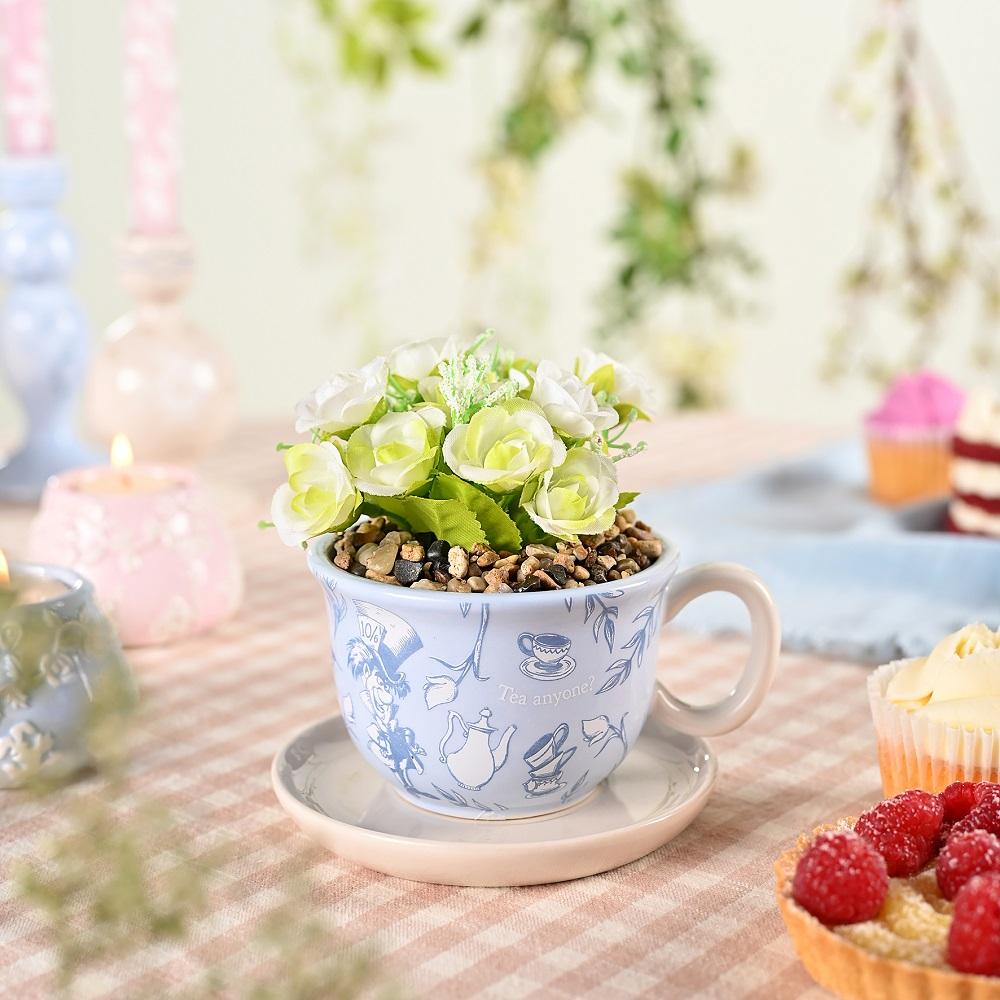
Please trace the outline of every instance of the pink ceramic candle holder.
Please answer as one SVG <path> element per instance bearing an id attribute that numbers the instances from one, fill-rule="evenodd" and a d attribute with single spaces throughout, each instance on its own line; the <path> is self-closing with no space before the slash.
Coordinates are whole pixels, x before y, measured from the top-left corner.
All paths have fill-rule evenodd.
<path id="1" fill-rule="evenodd" d="M 141 465 L 124 470 L 101 468 L 75 470 L 50 479 L 30 534 L 30 552 L 40 561 L 71 565 L 94 583 L 100 606 L 114 623 L 124 646 L 161 644 L 209 630 L 235 612 L 242 600 L 243 580 L 238 556 L 220 512 L 213 506 L 193 473 L 173 466 Z"/>

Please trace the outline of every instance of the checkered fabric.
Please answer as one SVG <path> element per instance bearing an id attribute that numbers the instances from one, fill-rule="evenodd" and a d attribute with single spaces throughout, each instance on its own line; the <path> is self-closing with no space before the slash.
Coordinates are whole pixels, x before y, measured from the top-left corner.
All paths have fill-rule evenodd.
<path id="1" fill-rule="evenodd" d="M 569 883 L 525 888 L 474 889 L 411 883 L 359 868 L 313 846 L 281 811 L 270 788 L 269 765 L 278 746 L 294 731 L 334 711 L 322 596 L 297 553 L 254 528 L 281 469 L 271 445 L 285 433 L 277 426 L 244 428 L 207 474 L 234 517 L 247 571 L 247 598 L 239 615 L 207 637 L 129 655 L 147 708 L 131 766 L 136 794 L 166 802 L 195 852 L 234 837 L 240 850 L 224 867 L 233 892 L 222 894 L 190 939 L 175 947 L 159 946 L 95 969 L 85 979 L 87 997 L 160 996 L 197 985 L 208 964 L 226 965 L 250 946 L 250 928 L 277 901 L 281 873 L 289 868 L 308 874 L 317 888 L 313 896 L 347 940 L 375 948 L 403 996 L 446 998 L 759 998 L 763 1000 L 822 997 L 796 960 L 773 899 L 772 861 L 801 831 L 862 808 L 880 795 L 862 668 L 806 656 L 783 655 L 776 685 L 758 716 L 738 732 L 714 741 L 721 774 L 708 807 L 689 829 L 662 849 L 619 870 Z M 652 428 L 650 450 L 631 464 L 630 475 L 640 489 L 723 474 L 807 448 L 825 436 L 813 431 L 714 415 L 680 419 Z M 12 862 L 31 856 L 47 833 L 59 827 L 60 803 L 0 792 L 0 995 L 23 999 L 51 994 L 54 956 L 43 929 L 16 899 L 7 874 Z M 709 640 L 674 631 L 663 645 L 660 675 L 683 696 L 718 697 L 728 689 L 742 664 L 744 642 Z M 0 509 L 0 545 L 18 555 L 31 511 Z M 63 795 L 81 794 L 86 780 Z"/>

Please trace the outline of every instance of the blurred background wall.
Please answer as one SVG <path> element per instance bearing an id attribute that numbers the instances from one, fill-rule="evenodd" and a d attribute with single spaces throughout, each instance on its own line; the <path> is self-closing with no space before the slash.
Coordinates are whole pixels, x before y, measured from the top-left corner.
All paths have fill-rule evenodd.
<path id="1" fill-rule="evenodd" d="M 300 84 L 291 72 L 282 39 L 292 0 L 181 0 L 179 30 L 184 158 L 184 216 L 200 257 L 191 313 L 229 348 L 238 369 L 245 415 L 281 414 L 325 372 L 358 361 L 391 341 L 449 333 L 469 318 L 489 322 L 510 340 L 544 353 L 568 351 L 586 338 L 593 322 L 594 294 L 609 269 L 609 250 L 602 238 L 613 205 L 614 179 L 630 140 L 628 119 L 609 99 L 598 122 L 585 124 L 546 165 L 531 205 L 535 222 L 527 248 L 509 265 L 514 279 L 469 286 L 471 226 L 483 193 L 473 167 L 511 72 L 513 39 L 496 38 L 486 48 L 463 54 L 444 80 L 404 80 L 377 114 L 345 88 L 333 109 L 357 144 L 368 128 L 380 135 L 365 193 L 364 231 L 339 241 L 323 235 L 323 205 L 338 177 L 324 168 Z M 830 389 L 817 375 L 835 305 L 838 275 L 858 244 L 858 232 L 878 167 L 882 139 L 840 121 L 829 96 L 857 30 L 862 4 L 805 4 L 797 0 L 745 3 L 705 0 L 682 4 L 693 33 L 712 51 L 719 68 L 715 120 L 721 130 L 754 144 L 762 180 L 757 196 L 728 210 L 727 226 L 744 234 L 766 268 L 754 292 L 756 312 L 725 323 L 737 351 L 731 374 L 731 404 L 746 413 L 850 425 L 873 399 L 873 389 L 858 381 Z M 125 228 L 126 152 L 122 126 L 120 4 L 52 0 L 51 7 L 59 148 L 72 167 L 71 188 L 64 208 L 80 236 L 81 262 L 75 279 L 97 333 L 127 306 L 116 276 L 115 246 Z M 950 81 L 957 117 L 988 208 L 996 208 L 1000 150 L 995 108 L 1000 74 L 994 51 L 1000 32 L 1000 6 L 985 0 L 967 0 L 960 7 L 934 0 L 921 8 L 925 26 Z M 337 319 L 330 302 L 363 259 L 375 284 L 374 315 L 366 327 Z M 969 374 L 965 351 L 949 347 L 934 360 L 952 375 Z M 679 307 L 671 322 L 692 327 L 717 321 Z M 0 395 L 0 427 L 17 419 L 6 394 Z"/>

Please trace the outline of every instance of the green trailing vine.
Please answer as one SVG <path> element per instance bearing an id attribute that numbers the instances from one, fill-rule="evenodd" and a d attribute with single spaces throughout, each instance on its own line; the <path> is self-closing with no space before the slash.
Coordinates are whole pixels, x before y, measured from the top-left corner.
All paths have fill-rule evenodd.
<path id="1" fill-rule="evenodd" d="M 745 279 L 759 268 L 755 254 L 735 235 L 717 231 L 707 217 L 713 203 L 751 193 L 755 175 L 754 158 L 748 146 L 735 143 L 720 161 L 710 156 L 704 132 L 711 115 L 714 65 L 706 50 L 691 37 L 672 0 L 598 3 L 572 0 L 475 0 L 454 24 L 445 18 L 446 5 L 399 0 L 372 0 L 351 9 L 336 0 L 298 0 L 310 6 L 330 42 L 330 54 L 340 76 L 377 97 L 403 74 L 441 74 L 461 50 L 474 48 L 490 38 L 501 23 L 521 36 L 502 106 L 492 113 L 497 126 L 480 162 L 488 203 L 474 230 L 472 269 L 485 272 L 498 266 L 497 255 L 505 244 L 526 239 L 522 207 L 531 190 L 531 180 L 577 125 L 587 119 L 607 120 L 606 93 L 625 94 L 641 114 L 643 136 L 619 183 L 619 204 L 605 228 L 616 255 L 612 274 L 597 292 L 598 316 L 595 333 L 607 339 L 663 340 L 656 311 L 670 297 L 696 297 L 724 315 L 738 310 L 747 302 Z M 677 403 L 702 406 L 717 401 L 720 394 L 718 371 L 726 352 L 687 345 L 653 352 L 675 380 Z"/>
<path id="2" fill-rule="evenodd" d="M 852 54 L 848 72 L 836 88 L 835 99 L 860 126 L 875 122 L 885 130 L 886 146 L 883 170 L 878 178 L 859 255 L 845 270 L 842 279 L 842 321 L 832 330 L 823 374 L 833 380 L 856 374 L 882 385 L 901 371 L 914 370 L 929 362 L 952 324 L 949 313 L 963 295 L 978 302 L 978 331 L 971 339 L 972 360 L 982 366 L 998 364 L 996 332 L 1000 314 L 1000 265 L 995 248 L 995 232 L 973 183 L 958 136 L 949 100 L 912 0 L 880 0 Z M 887 321 L 902 325 L 910 334 L 900 348 L 888 346 Z"/>

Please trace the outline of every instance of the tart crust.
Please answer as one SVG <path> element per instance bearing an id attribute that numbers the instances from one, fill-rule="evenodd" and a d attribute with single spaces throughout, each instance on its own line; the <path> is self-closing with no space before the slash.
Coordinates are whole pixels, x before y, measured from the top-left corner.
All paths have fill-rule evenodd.
<path id="1" fill-rule="evenodd" d="M 811 834 L 800 836 L 795 846 L 784 852 L 775 863 L 777 901 L 797 954 L 808 972 L 816 982 L 844 1000 L 998 1000 L 1000 996 L 1000 979 L 959 973 L 953 970 L 930 967 L 878 956 L 833 932 L 796 903 L 791 896 L 794 875 L 798 861 L 815 837 L 826 831 L 853 827 L 853 818 L 816 828 Z"/>

